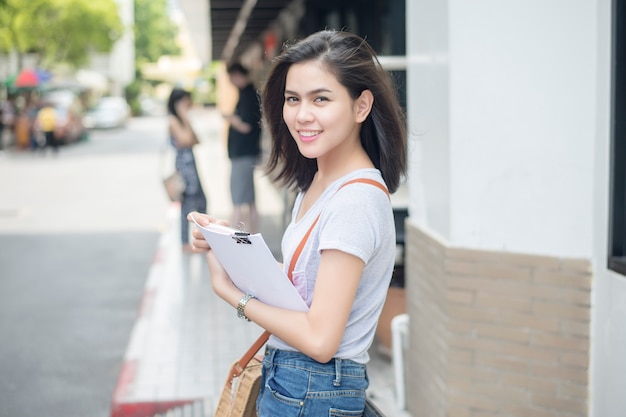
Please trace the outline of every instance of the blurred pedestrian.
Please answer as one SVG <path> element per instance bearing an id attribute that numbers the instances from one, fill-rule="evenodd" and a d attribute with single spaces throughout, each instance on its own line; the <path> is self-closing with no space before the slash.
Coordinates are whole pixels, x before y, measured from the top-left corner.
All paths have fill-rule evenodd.
<path id="1" fill-rule="evenodd" d="M 29 121 L 31 126 L 29 134 L 31 149 L 36 150 L 45 148 L 46 139 L 38 124 L 37 120 L 38 114 L 44 103 L 37 99 L 31 97 L 26 106 L 24 111 Z M 57 115 L 57 120 L 55 130 L 55 136 L 58 125 L 58 113 Z M 55 138 L 56 142 L 59 143 L 59 139 L 56 135 Z"/>
<path id="2" fill-rule="evenodd" d="M 0 129 L 0 147 L 4 148 L 5 145 L 11 145 L 14 139 L 14 132 L 16 117 L 16 110 L 13 97 L 9 97 L 1 103 L 1 117 L 2 129 Z"/>
<path id="3" fill-rule="evenodd" d="M 30 119 L 27 110 L 27 102 L 26 97 L 22 95 L 16 99 L 16 108 L 16 117 L 14 130 L 15 144 L 20 149 L 27 149 L 31 147 L 31 133 L 33 126 L 33 120 Z"/>
<path id="4" fill-rule="evenodd" d="M 258 224 L 258 214 L 255 199 L 254 170 L 259 160 L 261 149 L 260 145 L 261 135 L 261 114 L 259 97 L 245 67 L 239 63 L 232 63 L 227 68 L 230 81 L 239 91 L 239 96 L 236 106 L 232 115 L 223 115 L 230 124 L 228 135 L 228 155 L 231 162 L 230 188 L 233 207 L 231 223 L 235 225 L 243 223 L 248 231 L 252 233 L 257 232 Z M 243 213 L 247 207 L 247 216 Z"/>
<path id="5" fill-rule="evenodd" d="M 43 149 L 44 151 L 49 148 L 53 149 L 54 153 L 58 153 L 59 144 L 55 134 L 56 126 L 57 128 L 57 114 L 54 106 L 50 103 L 44 103 L 37 113 L 36 120 L 36 128 L 42 132 L 45 139 Z"/>
<path id="6" fill-rule="evenodd" d="M 168 118 L 170 142 L 176 149 L 176 159 L 175 164 L 176 168 L 182 175 L 185 185 L 181 203 L 181 240 L 183 252 L 192 252 L 189 233 L 189 224 L 185 216 L 191 211 L 206 211 L 207 201 L 198 173 L 193 151 L 193 147 L 199 142 L 190 122 L 189 111 L 192 106 L 191 93 L 179 88 L 174 88 L 170 95 L 167 106 L 169 114 Z"/>

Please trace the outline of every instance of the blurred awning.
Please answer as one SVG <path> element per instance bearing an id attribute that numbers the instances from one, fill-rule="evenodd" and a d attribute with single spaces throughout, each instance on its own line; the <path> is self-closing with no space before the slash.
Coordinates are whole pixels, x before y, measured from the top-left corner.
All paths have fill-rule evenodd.
<path id="1" fill-rule="evenodd" d="M 254 42 L 262 42 L 263 32 L 267 30 L 272 22 L 276 20 L 281 11 L 294 0 L 208 0 L 211 8 L 211 21 L 212 53 L 213 59 L 219 59 L 227 61 L 237 57 Z"/>
<path id="2" fill-rule="evenodd" d="M 141 66 L 141 71 L 144 78 L 148 80 L 165 82 L 186 88 L 190 88 L 193 83 L 200 75 L 201 68 L 196 65 L 195 61 L 189 61 L 183 57 L 173 56 L 163 56 L 155 63 L 146 63 Z"/>

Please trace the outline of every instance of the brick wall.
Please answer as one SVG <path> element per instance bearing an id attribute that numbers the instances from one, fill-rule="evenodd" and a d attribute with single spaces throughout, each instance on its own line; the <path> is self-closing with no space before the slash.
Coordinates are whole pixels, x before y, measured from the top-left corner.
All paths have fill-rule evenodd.
<path id="1" fill-rule="evenodd" d="M 588 408 L 588 384 L 591 266 L 588 260 L 558 258 L 501 252 L 462 249 L 448 246 L 408 222 L 406 226 L 407 235 L 406 283 L 407 309 L 410 319 L 409 352 L 407 362 L 407 407 L 413 417 L 586 417 Z"/>

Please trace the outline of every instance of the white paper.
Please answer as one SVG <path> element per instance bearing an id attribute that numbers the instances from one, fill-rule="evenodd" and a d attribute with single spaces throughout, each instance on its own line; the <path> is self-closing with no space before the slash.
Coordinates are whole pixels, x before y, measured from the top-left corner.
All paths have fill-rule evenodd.
<path id="1" fill-rule="evenodd" d="M 251 294 L 261 301 L 269 305 L 299 311 L 308 311 L 308 307 L 277 262 L 261 235 L 257 234 L 247 235 L 251 244 L 237 243 L 235 232 L 239 231 L 216 223 L 205 226 L 200 225 L 192 218 L 214 252 L 220 262 L 235 284 L 242 292 Z"/>

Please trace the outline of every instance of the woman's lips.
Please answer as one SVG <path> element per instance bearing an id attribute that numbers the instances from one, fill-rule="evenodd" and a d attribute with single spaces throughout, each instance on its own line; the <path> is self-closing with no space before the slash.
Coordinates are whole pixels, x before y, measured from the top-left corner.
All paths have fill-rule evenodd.
<path id="1" fill-rule="evenodd" d="M 321 131 L 307 131 L 301 130 L 303 131 L 298 131 L 300 140 L 304 142 L 310 142 L 316 139 L 320 135 Z"/>

